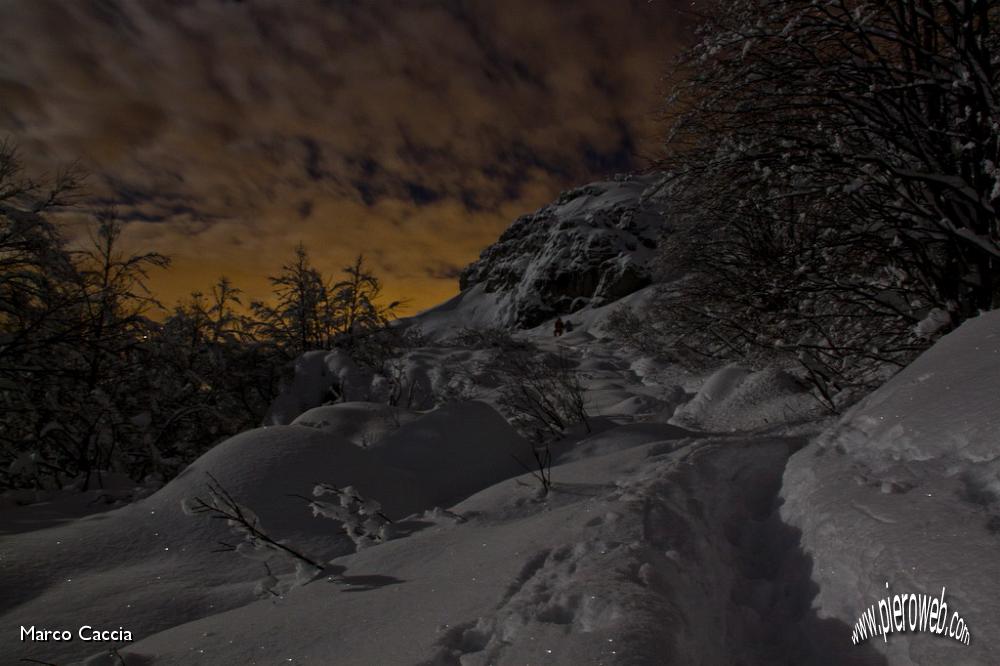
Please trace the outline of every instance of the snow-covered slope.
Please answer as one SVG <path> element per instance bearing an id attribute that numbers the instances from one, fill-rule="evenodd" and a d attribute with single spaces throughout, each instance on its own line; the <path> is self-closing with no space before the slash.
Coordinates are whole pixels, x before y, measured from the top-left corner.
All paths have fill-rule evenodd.
<path id="1" fill-rule="evenodd" d="M 0 554 L 1 627 L 0 663 L 13 663 L 23 656 L 58 663 L 96 651 L 101 647 L 76 641 L 40 643 L 18 642 L 16 631 L 21 625 L 52 629 L 75 628 L 84 624 L 110 629 L 123 626 L 138 637 L 252 601 L 254 584 L 266 574 L 262 563 L 215 551 L 221 541 L 231 542 L 229 531 L 220 521 L 184 515 L 180 501 L 205 496 L 210 473 L 241 503 L 252 508 L 275 538 L 286 539 L 318 558 L 328 558 L 352 549 L 334 524 L 312 518 L 304 502 L 292 495 L 306 495 L 317 481 L 341 484 L 353 483 L 372 496 L 384 497 L 386 509 L 397 517 L 433 505 L 409 473 L 376 465 L 369 454 L 341 438 L 309 428 L 282 426 L 245 432 L 215 447 L 154 495 L 125 507 L 39 530 L 9 535 L 9 526 L 36 508 L 7 509 L 0 520 Z"/>
<path id="2" fill-rule="evenodd" d="M 497 379 L 478 372 L 478 363 L 504 348 L 472 348 L 445 338 L 406 353 L 397 379 L 415 388 L 408 407 L 386 406 L 384 380 L 335 351 L 306 354 L 270 414 L 270 426 L 241 434 L 214 448 L 161 490 L 127 506 L 81 518 L 85 504 L 68 511 L 63 497 L 53 504 L 3 508 L 0 517 L 0 664 L 27 658 L 65 665 L 75 658 L 93 666 L 269 664 L 450 666 L 548 664 L 785 665 L 996 664 L 994 636 L 1000 635 L 1000 401 L 1000 314 L 981 316 L 950 335 L 830 428 L 801 387 L 775 368 L 754 372 L 734 366 L 697 376 L 657 359 L 636 357 L 607 337 L 601 325 L 614 303 L 576 311 L 574 331 L 555 340 L 548 324 L 517 333 L 516 343 L 568 359 L 581 380 L 591 427 L 574 426 L 553 447 L 552 489 L 546 494 L 514 457 L 529 461 L 527 444 L 490 404 Z M 264 563 L 214 549 L 233 537 L 225 522 L 182 513 L 181 501 L 203 495 L 212 476 L 259 517 L 264 529 L 326 565 L 322 575 L 307 581 L 281 556 Z M 928 633 L 902 633 L 852 644 L 852 625 L 865 608 L 885 597 L 887 581 L 893 593 L 946 593 L 949 609 L 961 613 L 973 635 L 970 646 Z M 358 552 L 337 523 L 312 516 L 303 498 L 318 481 L 352 487 L 364 497 L 378 500 L 392 522 L 391 539 Z M 134 640 L 110 656 L 101 643 L 12 641 L 20 625 L 74 629 L 82 624 L 131 630 Z M 437 316 L 440 331 L 491 324 L 496 310 L 469 307 L 500 299 L 477 284 Z M 457 400 L 465 381 L 483 395 L 479 401 Z M 642 289 L 624 300 L 641 305 Z"/>
<path id="3" fill-rule="evenodd" d="M 427 413 L 360 402 L 314 406 L 330 396 L 329 387 L 369 392 L 375 384 L 334 353 L 311 354 L 301 359 L 289 390 L 272 414 L 293 425 L 276 425 L 241 434 L 216 447 L 156 494 L 119 509 L 32 529 L 31 521 L 44 507 L 5 508 L 0 525 L 0 582 L 3 626 L 73 627 L 82 624 L 131 630 L 137 643 L 121 650 L 126 664 L 276 663 L 291 658 L 298 663 L 517 663 L 554 653 L 553 663 L 580 663 L 590 656 L 631 654 L 641 663 L 657 650 L 659 611 L 674 603 L 635 574 L 647 560 L 644 490 L 656 477 L 647 462 L 698 442 L 698 433 L 654 421 L 690 393 L 678 384 L 697 380 L 654 360 L 640 360 L 596 337 L 602 309 L 581 317 L 579 330 L 557 341 L 540 330 L 525 335 L 547 353 L 556 350 L 577 362 L 594 422 L 591 436 L 580 430 L 559 445 L 553 491 L 540 501 L 537 481 L 513 459 L 530 460 L 526 442 L 486 403 L 449 403 Z M 326 577 L 298 586 L 292 565 L 279 557 L 268 564 L 278 584 L 259 601 L 259 584 L 271 576 L 260 562 L 213 550 L 233 536 L 222 522 L 182 513 L 182 500 L 205 495 L 209 474 L 258 515 L 265 529 L 327 565 Z M 311 516 L 302 498 L 317 481 L 354 486 L 363 496 L 378 499 L 395 525 L 396 539 L 356 554 L 336 523 Z M 477 358 L 492 351 L 439 345 L 410 352 L 407 373 L 440 389 L 458 369 L 472 369 Z M 99 652 L 101 644 L 74 641 L 42 644 L 7 642 L 0 646 L 0 661 L 26 657 L 58 663 Z M 694 552 L 675 573 L 669 560 L 656 560 L 666 578 L 687 580 L 700 555 Z M 98 657 L 90 663 L 118 664 L 117 658 Z M 663 465 L 686 467 L 683 457 Z M 691 643 L 677 654 L 693 655 Z M 654 483 L 656 497 L 667 487 Z"/>
<path id="4" fill-rule="evenodd" d="M 14 632 L 21 624 L 43 628 L 75 627 L 84 623 L 103 628 L 125 627 L 139 637 L 254 601 L 254 587 L 267 574 L 263 563 L 216 550 L 221 542 L 237 543 L 224 523 L 204 516 L 186 516 L 180 508 L 183 501 L 207 496 L 207 484 L 213 479 L 258 516 L 261 524 L 275 539 L 287 541 L 319 561 L 354 550 L 337 523 L 313 517 L 304 499 L 318 482 L 355 487 L 363 497 L 377 498 L 387 516 L 394 520 L 448 503 L 523 472 L 512 457 L 526 446 L 504 419 L 483 403 L 458 403 L 402 423 L 375 448 L 362 448 L 331 430 L 299 425 L 266 427 L 243 433 L 219 444 L 154 495 L 125 507 L 38 530 L 24 529 L 42 507 L 32 506 L 5 510 L 0 521 L 0 599 L 0 624 Z M 94 652 L 99 647 L 73 642 L 37 645 L 6 640 L 0 643 L 0 664 L 10 657 L 30 657 L 52 661 Z M 288 563 L 273 563 L 275 574 L 288 573 Z"/>
<path id="5" fill-rule="evenodd" d="M 556 315 L 572 313 L 586 307 L 606 304 L 645 286 L 651 279 L 649 265 L 658 238 L 664 227 L 663 202 L 658 193 L 661 176 L 627 176 L 620 180 L 595 183 L 563 193 L 557 201 L 517 220 L 462 273 L 460 279 L 461 294 L 435 309 L 447 312 L 461 309 L 470 325 L 530 328 Z M 436 313 L 432 311 L 415 319 L 431 323 Z"/>
<path id="6" fill-rule="evenodd" d="M 751 571 L 735 571 L 726 531 L 758 512 L 765 512 L 788 447 L 786 442 L 716 444 L 710 451 L 693 451 L 688 440 L 667 439 L 559 467 L 558 487 L 546 502 L 538 502 L 527 477 L 498 484 L 451 508 L 451 513 L 422 516 L 423 528 L 407 537 L 335 561 L 345 579 L 320 579 L 279 599 L 261 601 L 157 634 L 130 646 L 126 654 L 156 664 L 277 663 L 357 665 L 418 664 L 429 666 L 460 664 L 724 664 L 733 648 L 721 619 L 742 627 L 738 612 L 730 611 L 730 589 L 734 581 L 751 590 Z M 739 479 L 720 492 L 704 483 L 714 477 L 716 466 Z M 766 626 L 745 637 L 747 645 L 768 635 Z M 706 508 L 701 516 L 692 512 L 687 502 L 696 501 Z M 674 487 L 691 488 L 692 497 L 675 492 Z M 751 502 L 740 496 L 756 493 Z M 766 651 L 764 642 L 752 650 Z"/>
<path id="7" fill-rule="evenodd" d="M 813 576 L 819 588 L 816 604 L 820 615 L 853 624 L 866 607 L 892 594 L 925 593 L 938 597 L 945 587 L 949 613 L 957 611 L 970 629 L 971 643 L 967 646 L 929 632 L 911 632 L 867 639 L 894 664 L 996 664 L 1000 631 L 1000 384 L 1000 311 L 974 318 L 942 340 L 852 410 L 838 425 L 791 458 L 784 480 L 782 515 L 802 532 L 802 547 L 815 562 Z"/>

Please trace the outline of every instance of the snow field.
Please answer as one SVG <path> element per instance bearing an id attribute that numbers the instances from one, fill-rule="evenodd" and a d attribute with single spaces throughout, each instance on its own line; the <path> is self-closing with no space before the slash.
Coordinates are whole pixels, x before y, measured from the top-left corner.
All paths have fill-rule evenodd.
<path id="1" fill-rule="evenodd" d="M 246 432 L 216 447 L 156 494 L 129 506 L 59 523 L 37 506 L 4 509 L 0 567 L 6 625 L 127 627 L 138 640 L 120 651 L 127 664 L 460 664 L 891 664 L 990 663 L 990 637 L 998 634 L 998 504 L 996 377 L 1000 376 L 997 317 L 981 317 L 952 334 L 818 438 L 815 407 L 781 371 L 726 368 L 703 379 L 648 359 L 635 359 L 600 336 L 600 318 L 595 314 L 568 337 L 554 341 L 546 325 L 524 335 L 545 351 L 558 349 L 576 362 L 595 417 L 554 446 L 553 489 L 544 497 L 511 456 L 528 446 L 487 402 L 449 402 L 430 410 L 390 408 L 367 401 L 322 405 L 332 381 L 365 392 L 376 386 L 369 376 L 354 383 L 343 359 L 325 352 L 303 358 L 275 418 L 291 423 Z M 269 583 L 277 594 L 254 593 L 266 574 L 261 563 L 211 549 L 230 535 L 223 523 L 181 513 L 180 501 L 203 493 L 208 472 L 257 515 L 267 530 L 327 564 L 322 576 L 297 585 L 290 563 L 274 560 Z M 968 621 L 973 643 L 965 647 L 932 635 L 902 634 L 856 646 L 849 639 L 857 615 L 884 594 L 886 580 L 894 593 L 948 590 L 948 602 Z M 392 517 L 394 538 L 357 552 L 335 523 L 312 516 L 303 498 L 317 482 L 354 487 Z M 468 367 L 486 351 L 434 345 L 411 352 L 406 372 L 426 379 L 434 403 L 462 364 Z M 116 663 L 92 645 L 54 644 L 1 647 L 4 659 L 84 660 L 92 666 Z M 31 516 L 49 521 L 32 530 Z"/>

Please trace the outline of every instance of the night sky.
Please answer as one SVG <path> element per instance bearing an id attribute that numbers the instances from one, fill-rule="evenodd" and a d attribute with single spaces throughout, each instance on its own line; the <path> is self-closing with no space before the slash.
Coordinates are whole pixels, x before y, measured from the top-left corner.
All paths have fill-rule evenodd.
<path id="1" fill-rule="evenodd" d="M 681 31 L 678 15 L 668 0 L 614 0 L 439 2 L 284 1 L 236 2 L 13 0 L 0 5 L 0 132 L 17 142 L 29 167 L 47 171 L 76 158 L 86 167 L 92 205 L 115 204 L 128 223 L 126 239 L 131 248 L 160 251 L 173 257 L 173 267 L 153 280 L 154 291 L 167 305 L 225 273 L 251 296 L 265 296 L 267 279 L 303 240 L 316 265 L 331 275 L 363 251 L 386 282 L 388 297 L 409 297 L 411 313 L 457 292 L 457 274 L 517 216 L 546 203 L 563 189 L 645 164 L 659 149 L 657 113 Z"/>

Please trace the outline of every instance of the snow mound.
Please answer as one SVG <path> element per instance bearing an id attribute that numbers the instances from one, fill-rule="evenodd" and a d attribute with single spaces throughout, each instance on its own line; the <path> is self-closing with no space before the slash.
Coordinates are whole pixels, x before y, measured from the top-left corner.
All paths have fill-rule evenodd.
<path id="1" fill-rule="evenodd" d="M 413 411 L 374 402 L 347 402 L 315 407 L 304 412 L 294 419 L 290 425 L 309 427 L 341 436 L 357 446 L 365 448 L 376 445 L 383 436 L 416 419 L 419 415 Z"/>
<path id="2" fill-rule="evenodd" d="M 449 337 L 464 328 L 489 328 L 497 325 L 498 301 L 502 295 L 495 293 L 486 293 L 486 284 L 478 284 L 462 291 L 457 295 L 441 304 L 402 321 L 404 325 L 417 325 L 424 336 L 430 339 L 439 339 Z"/>
<path id="3" fill-rule="evenodd" d="M 825 438 L 825 446 L 835 446 L 871 465 L 881 466 L 896 460 L 950 459 L 964 468 L 993 463 L 1000 457 L 1000 402 L 997 391 L 997 382 L 1000 377 L 1000 313 L 991 313 L 969 321 L 958 330 L 946 336 L 877 391 L 854 407 Z"/>
<path id="4" fill-rule="evenodd" d="M 1000 527 L 1000 403 L 996 384 L 1000 373 L 1000 312 L 972 319 L 947 336 L 848 413 L 838 424 L 790 459 L 784 478 L 782 516 L 802 531 L 802 545 L 815 561 L 813 580 L 820 586 L 816 604 L 822 614 L 853 624 L 867 607 L 892 594 L 929 594 L 937 597 L 945 587 L 949 613 L 957 611 L 969 628 L 972 643 L 967 646 L 931 633 L 900 633 L 868 639 L 890 662 L 928 665 L 946 663 L 979 664 L 996 662 L 992 638 L 1000 634 L 1000 560 L 996 557 Z"/>
<path id="5" fill-rule="evenodd" d="M 666 407 L 667 403 L 651 396 L 638 394 L 625 399 L 620 402 L 613 405 L 604 411 L 604 414 L 608 416 L 629 416 L 646 415 L 661 411 Z"/>
<path id="6" fill-rule="evenodd" d="M 290 380 L 282 387 L 282 391 L 272 404 L 264 420 L 264 425 L 287 425 L 305 411 L 335 399 L 352 400 L 367 400 L 373 397 L 370 393 L 373 373 L 368 369 L 359 367 L 347 354 L 339 350 L 329 351 L 317 350 L 303 353 L 294 363 Z"/>
<path id="7" fill-rule="evenodd" d="M 777 426 L 816 417 L 820 412 L 820 405 L 795 378 L 780 369 L 769 368 L 756 372 L 734 365 L 729 365 L 717 371 L 707 379 L 693 399 L 677 408 L 668 422 L 681 426 L 708 431 L 744 431 Z"/>
<path id="8" fill-rule="evenodd" d="M 249 506 L 261 505 L 260 516 L 266 521 L 277 494 L 303 493 L 319 481 L 339 486 L 353 485 L 362 496 L 378 500 L 391 518 L 398 518 L 437 505 L 447 504 L 522 472 L 512 455 L 523 455 L 528 445 L 497 411 L 485 403 L 472 401 L 447 405 L 424 415 L 409 415 L 406 422 L 395 426 L 369 448 L 361 448 L 340 436 L 300 426 L 274 426 L 239 434 L 209 451 L 180 476 L 156 494 L 178 498 L 193 491 L 190 480 L 211 473 L 236 496 L 245 497 Z M 351 403 L 320 408 L 326 412 L 379 412 L 370 406 Z M 275 520 L 289 513 L 291 506 L 275 507 Z"/>
<path id="9" fill-rule="evenodd" d="M 340 438 L 302 427 L 276 426 L 242 433 L 214 447 L 154 495 L 121 508 L 41 530 L 5 536 L 0 581 L 5 603 L 1 622 L 14 628 L 25 622 L 47 627 L 77 627 L 85 622 L 99 628 L 125 626 L 138 637 L 253 601 L 255 583 L 264 573 L 263 564 L 231 553 L 214 552 L 221 542 L 232 542 L 233 536 L 223 521 L 183 513 L 181 501 L 206 496 L 210 473 L 238 502 L 256 512 L 264 529 L 274 538 L 283 539 L 320 561 L 354 550 L 334 523 L 313 518 L 304 500 L 290 495 L 308 495 L 315 481 L 356 486 L 362 493 L 380 500 L 389 516 L 396 517 L 433 506 L 410 473 L 388 468 L 369 453 Z M 102 644 L 75 641 L 42 645 L 19 644 L 16 655 L 58 661 L 100 650 Z M 287 573 L 288 563 L 274 562 L 275 574 Z M 16 520 L 17 509 L 5 511 L 4 521 Z"/>
<path id="10" fill-rule="evenodd" d="M 521 474 L 523 470 L 514 457 L 525 457 L 530 447 L 498 412 L 484 402 L 470 401 L 444 406 L 387 435 L 372 452 L 385 464 L 412 472 L 427 487 L 433 489 L 434 503 L 442 505 L 469 495 L 504 479 Z"/>
<path id="11" fill-rule="evenodd" d="M 278 529 L 315 530 L 315 524 L 303 501 L 290 495 L 307 495 L 316 483 L 321 482 L 339 486 L 354 485 L 363 496 L 377 499 L 391 517 L 401 517 L 429 506 L 427 485 L 405 471 L 401 471 L 343 438 L 316 430 L 292 426 L 274 426 L 252 430 L 236 435 L 208 451 L 148 501 L 169 509 L 173 502 L 204 493 L 204 485 L 209 473 L 243 504 L 252 507 L 265 524 L 275 524 Z"/>
<path id="12" fill-rule="evenodd" d="M 265 427 L 239 434 L 214 447 L 158 492 L 130 505 L 50 528 L 5 536 L 0 571 L 0 589 L 6 590 L 2 622 L 17 627 L 27 618 L 48 627 L 78 627 L 83 620 L 97 627 L 117 627 L 125 622 L 135 636 L 143 636 L 252 602 L 256 584 L 265 573 L 262 563 L 215 550 L 219 543 L 234 540 L 225 522 L 182 512 L 182 502 L 207 495 L 207 484 L 214 478 L 236 501 L 254 511 L 266 532 L 322 563 L 355 550 L 336 523 L 314 518 L 306 502 L 316 482 L 354 487 L 361 496 L 379 501 L 386 515 L 401 525 L 405 537 L 407 521 L 399 519 L 456 500 L 523 472 L 511 456 L 528 448 L 502 417 L 483 402 L 454 404 L 403 424 L 375 447 L 364 449 L 336 434 L 299 425 Z M 101 643 L 86 645 L 74 642 L 46 645 L 44 653 L 24 644 L 16 656 L 64 660 L 101 650 Z M 341 415 L 378 413 L 377 409 L 357 403 L 321 409 Z M 291 564 L 278 558 L 271 563 L 275 577 L 289 574 Z M 7 509 L 4 520 L 16 523 L 16 509 Z"/>

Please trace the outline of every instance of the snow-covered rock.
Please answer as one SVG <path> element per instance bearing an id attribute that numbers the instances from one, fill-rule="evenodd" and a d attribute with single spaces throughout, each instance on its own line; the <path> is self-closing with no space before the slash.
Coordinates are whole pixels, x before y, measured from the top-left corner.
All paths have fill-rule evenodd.
<path id="1" fill-rule="evenodd" d="M 820 417 L 824 410 L 820 404 L 799 381 L 789 374 L 775 367 L 754 371 L 735 365 L 729 365 L 717 371 L 708 378 L 690 401 L 678 407 L 669 422 L 682 426 L 707 431 L 727 431 L 769 428 Z"/>
<path id="2" fill-rule="evenodd" d="M 264 420 L 264 425 L 286 425 L 307 410 L 333 400 L 364 401 L 372 399 L 371 391 L 373 374 L 369 369 L 360 367 L 342 350 L 317 350 L 304 353 L 292 363 L 292 376 L 285 382 L 279 395 L 273 402 Z"/>
<path id="3" fill-rule="evenodd" d="M 596 183 L 566 192 L 555 202 L 517 220 L 460 275 L 460 287 L 464 291 L 481 285 L 483 293 L 495 295 L 491 324 L 529 328 L 555 315 L 575 312 L 586 306 L 602 305 L 635 291 L 650 282 L 649 262 L 664 224 L 662 200 L 654 193 L 658 190 L 659 176 L 633 176 L 622 180 Z"/>

